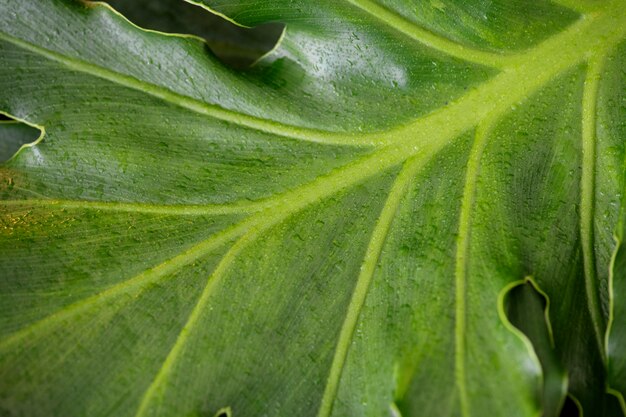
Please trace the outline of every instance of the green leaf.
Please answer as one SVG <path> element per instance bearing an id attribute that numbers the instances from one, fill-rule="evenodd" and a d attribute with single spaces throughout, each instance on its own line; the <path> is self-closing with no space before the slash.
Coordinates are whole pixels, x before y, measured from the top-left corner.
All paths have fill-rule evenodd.
<path id="1" fill-rule="evenodd" d="M 43 130 L 43 139 L 0 166 L 0 416 L 332 416 L 536 416 L 542 413 L 544 378 L 538 357 L 543 357 L 540 339 L 519 333 L 506 319 L 502 294 L 529 275 L 549 300 L 555 357 L 567 373 L 569 392 L 587 415 L 614 415 L 624 392 L 625 279 L 623 246 L 626 115 L 626 4 L 622 1 L 521 1 L 296 0 L 206 1 L 207 9 L 249 27 L 272 22 L 287 25 L 280 43 L 248 72 L 234 71 L 207 52 L 203 38 L 141 30 L 105 4 L 62 0 L 5 0 L 0 3 L 0 111 Z"/>

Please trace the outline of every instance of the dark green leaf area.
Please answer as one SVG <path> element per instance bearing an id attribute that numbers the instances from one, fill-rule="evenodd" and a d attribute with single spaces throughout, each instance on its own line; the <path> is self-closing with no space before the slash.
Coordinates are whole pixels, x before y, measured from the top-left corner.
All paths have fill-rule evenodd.
<path id="1" fill-rule="evenodd" d="M 14 417 L 483 417 L 554 417 L 576 411 L 585 416 L 614 417 L 623 414 L 626 373 L 626 112 L 626 8 L 623 0 L 492 1 L 417 0 L 273 1 L 143 1 L 119 3 L 131 21 L 107 4 L 72 0 L 4 0 L 0 2 L 0 112 L 39 131 L 42 136 L 0 166 L 0 415 Z M 250 27 L 278 23 L 286 25 L 280 42 L 246 71 L 238 71 L 206 51 L 209 34 L 198 37 L 201 21 L 212 13 Z M 0 139 L 15 125 L 0 120 Z M 229 42 L 230 35 L 215 35 L 214 40 Z"/>

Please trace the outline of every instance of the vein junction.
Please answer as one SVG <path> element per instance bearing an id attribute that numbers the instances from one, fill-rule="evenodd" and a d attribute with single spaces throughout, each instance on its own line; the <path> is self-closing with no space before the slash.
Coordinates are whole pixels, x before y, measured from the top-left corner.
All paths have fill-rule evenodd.
<path id="1" fill-rule="evenodd" d="M 383 144 L 373 152 L 302 186 L 259 202 L 247 219 L 234 226 L 220 242 L 227 242 L 242 236 L 252 239 L 262 230 L 267 230 L 305 207 L 412 159 L 421 161 L 414 166 L 420 166 L 461 134 L 478 125 L 487 118 L 497 118 L 562 72 L 593 57 L 597 50 L 604 50 L 622 39 L 626 33 L 626 10 L 616 3 L 601 14 L 588 15 L 563 32 L 507 62 L 498 75 L 454 102 L 410 123 L 382 133 L 360 135 L 360 141 Z M 380 221 L 380 235 L 368 251 L 372 258 L 366 261 L 368 268 L 359 279 L 358 297 L 353 299 L 350 308 L 353 314 L 346 319 L 319 415 L 326 416 L 330 414 L 346 352 L 346 345 L 350 338 L 371 277 L 369 276 L 393 216 L 392 209 L 396 202 L 390 196 L 389 208 L 384 209 Z M 166 277 L 170 269 L 191 263 L 215 249 L 217 243 L 209 243 L 205 241 L 143 274 L 137 281 L 141 288 Z M 257 127 L 279 135 L 298 136 L 301 132 L 284 131 L 280 126 L 260 124 L 255 120 L 236 117 L 159 90 L 157 96 L 210 116 L 221 117 L 235 124 Z M 187 337 L 181 334 L 143 401 L 138 415 L 145 413 L 159 386 L 163 384 Z M 75 70 L 92 72 L 93 68 L 7 35 L 0 34 L 0 38 L 68 65 Z M 228 262 L 238 250 L 234 250 L 207 281 L 207 285 L 185 328 L 192 327 Z M 106 209 L 153 210 L 149 207 L 99 203 L 60 202 L 58 206 L 73 209 Z M 426 34 L 414 28 L 404 28 L 414 38 L 448 51 L 452 55 L 459 56 L 454 46 L 423 38 Z M 155 207 L 156 212 L 195 215 L 216 213 L 214 207 L 190 207 L 187 213 L 181 213 L 182 208 Z M 42 330 L 54 321 L 48 318 L 32 325 L 6 340 L 14 341 Z M 464 280 L 465 233 L 461 233 L 457 270 L 457 284 L 463 284 Z M 145 87 L 114 73 L 100 71 L 94 74 L 135 89 Z M 371 12 L 380 12 L 375 4 L 367 0 L 351 0 L 355 5 Z M 130 285 L 122 282 L 100 296 L 113 296 Z M 30 205 L 35 203 L 26 200 L 2 203 L 6 206 Z M 471 208 L 472 189 L 468 190 L 465 212 Z M 68 315 L 80 310 L 75 304 L 64 309 Z M 396 22 L 393 17 L 381 14 L 381 18 Z M 457 372 L 462 372 L 462 359 L 457 359 L 461 367 Z M 583 189 L 583 197 L 590 194 L 588 190 Z M 474 172 L 478 167 L 467 167 Z M 96 303 L 85 303 L 88 308 Z M 14 343 L 3 343 L 4 348 Z M 464 304 L 459 302 L 457 308 L 462 308 Z M 590 220 L 585 218 L 584 228 Z M 464 331 L 457 326 L 457 332 Z"/>
<path id="2" fill-rule="evenodd" d="M 450 143 L 463 132 L 471 129 L 487 117 L 501 115 L 562 72 L 584 61 L 598 49 L 605 49 L 622 39 L 626 31 L 626 25 L 620 24 L 626 17 L 626 11 L 621 9 L 581 20 L 566 30 L 516 58 L 517 64 L 507 67 L 497 75 L 448 105 L 405 125 L 384 132 L 361 134 L 361 139 L 368 143 L 384 143 L 371 153 L 293 190 L 255 202 L 253 211 L 291 204 L 294 200 L 304 198 L 310 202 L 319 200 L 395 166 L 418 154 L 432 155 Z M 193 206 L 188 211 L 200 214 L 212 214 L 216 209 L 210 205 L 204 212 L 202 206 Z M 84 207 L 102 208 L 109 203 L 85 203 Z M 143 210 L 148 210 L 148 206 L 158 206 L 159 212 L 167 212 L 169 206 L 141 205 Z M 58 205 L 81 207 L 81 202 L 66 202 Z M 179 209 L 172 207 L 171 214 L 180 214 Z M 4 204 L 19 205 L 19 200 Z M 118 208 L 123 210 L 125 206 L 119 203 Z M 30 200 L 24 200 L 23 204 L 28 205 Z"/>
<path id="3" fill-rule="evenodd" d="M 496 76 L 452 103 L 412 122 L 383 133 L 361 135 L 367 141 L 381 141 L 388 144 L 361 158 L 297 188 L 255 203 L 250 208 L 250 216 L 245 224 L 274 224 L 303 208 L 398 165 L 410 158 L 429 159 L 464 132 L 472 128 L 488 117 L 497 117 L 509 110 L 511 106 L 521 101 L 562 72 L 584 61 L 597 50 L 605 50 L 623 38 L 626 33 L 626 25 L 621 24 L 626 18 L 626 11 L 618 6 L 603 13 L 582 19 L 571 27 L 520 56 L 517 64 L 506 68 Z M 176 207 L 150 204 L 94 203 L 75 201 L 20 200 L 1 202 L 4 206 L 37 205 L 75 209 L 122 210 L 194 215 L 216 214 L 216 212 L 237 212 L 236 207 L 231 208 L 227 205 L 218 207 L 208 206 Z M 207 253 L 191 249 L 195 256 L 186 256 L 184 261 L 190 263 Z M 24 46 L 25 42 L 0 34 L 0 38 Z M 237 228 L 242 233 L 246 232 L 244 228 Z"/>

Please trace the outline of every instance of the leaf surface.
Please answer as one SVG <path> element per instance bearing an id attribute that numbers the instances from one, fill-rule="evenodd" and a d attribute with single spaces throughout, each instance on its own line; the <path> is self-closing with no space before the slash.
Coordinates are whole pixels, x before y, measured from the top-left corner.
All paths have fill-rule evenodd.
<path id="1" fill-rule="evenodd" d="M 531 275 L 549 301 L 554 353 L 568 375 L 570 393 L 589 415 L 614 415 L 615 406 L 606 404 L 606 384 L 619 399 L 624 392 L 624 259 L 621 241 L 624 209 L 626 9 L 624 2 L 522 1 L 295 1 L 279 0 L 191 2 L 249 27 L 277 21 L 287 26 L 280 44 L 247 72 L 234 71 L 209 54 L 202 39 L 142 30 L 104 4 L 57 0 L 0 2 L 0 110 L 43 130 L 42 140 L 20 152 L 0 169 L 0 414 L 12 416 L 210 416 L 225 409 L 234 416 L 539 416 L 545 379 L 531 340 L 511 325 L 504 312 L 506 289 Z"/>

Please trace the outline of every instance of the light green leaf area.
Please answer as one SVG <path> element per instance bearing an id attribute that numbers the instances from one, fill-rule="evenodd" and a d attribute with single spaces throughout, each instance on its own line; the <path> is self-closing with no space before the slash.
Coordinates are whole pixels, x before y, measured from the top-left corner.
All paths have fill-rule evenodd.
<path id="1" fill-rule="evenodd" d="M 277 21 L 287 26 L 279 45 L 248 71 L 235 71 L 212 57 L 201 38 L 142 30 L 104 4 L 64 0 L 3 0 L 0 4 L 0 111 L 42 130 L 43 138 L 0 166 L 0 416 L 262 417 L 521 416 L 557 415 L 567 391 L 588 416 L 615 416 L 626 390 L 626 254 L 624 249 L 626 148 L 626 2 L 608 1 L 444 0 L 256 0 L 191 2 L 249 27 Z M 513 298 L 515 287 L 531 281 L 542 298 Z"/>

